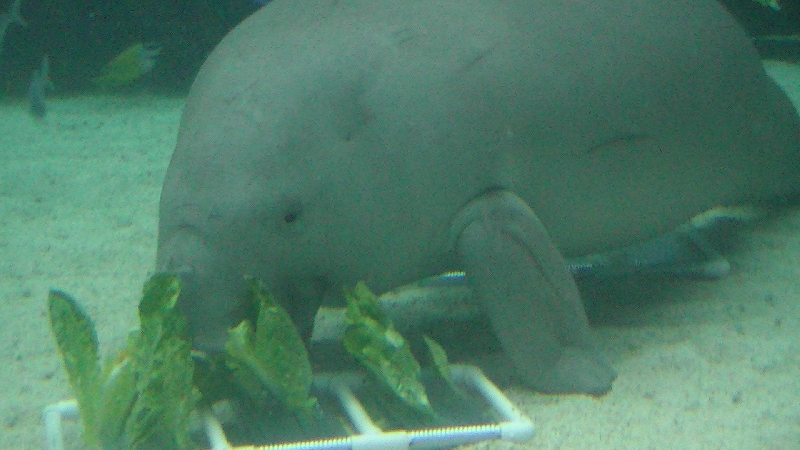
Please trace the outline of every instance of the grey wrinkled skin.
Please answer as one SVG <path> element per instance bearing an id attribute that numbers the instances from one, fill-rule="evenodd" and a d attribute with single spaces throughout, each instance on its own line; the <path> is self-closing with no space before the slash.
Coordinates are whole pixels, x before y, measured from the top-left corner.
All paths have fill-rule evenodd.
<path id="1" fill-rule="evenodd" d="M 176 148 L 164 184 L 161 202 L 157 269 L 181 272 L 185 285 L 180 301 L 199 349 L 221 349 L 228 329 L 248 315 L 243 275 L 261 278 L 307 334 L 319 302 L 364 279 L 376 293 L 447 270 L 463 269 L 502 346 L 526 384 L 541 391 L 601 394 L 609 390 L 616 373 L 593 348 L 587 319 L 563 258 L 620 248 L 667 232 L 712 206 L 772 197 L 796 191 L 800 180 L 800 125 L 793 107 L 766 75 L 743 29 L 713 0 L 577 0 L 566 2 L 535 0 L 313 1 L 275 0 L 244 21 L 219 44 L 202 68 L 187 99 Z"/>

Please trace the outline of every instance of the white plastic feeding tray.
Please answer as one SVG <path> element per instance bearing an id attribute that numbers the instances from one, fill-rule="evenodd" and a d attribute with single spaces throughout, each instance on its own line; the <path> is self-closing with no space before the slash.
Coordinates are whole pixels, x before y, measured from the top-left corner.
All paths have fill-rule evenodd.
<path id="1" fill-rule="evenodd" d="M 323 374 L 314 377 L 314 388 L 321 394 L 336 396 L 354 428 L 359 434 L 353 436 L 256 446 L 231 446 L 224 434 L 220 420 L 211 413 L 204 414 L 202 421 L 204 430 L 213 450 L 379 450 L 430 449 L 469 444 L 490 440 L 503 440 L 522 444 L 534 436 L 534 426 L 490 380 L 476 366 L 462 365 L 450 365 L 453 381 L 479 393 L 503 421 L 493 424 L 459 426 L 410 430 L 383 431 L 374 424 L 353 391 L 364 381 L 359 375 L 349 373 Z M 77 403 L 72 399 L 47 406 L 42 413 L 49 450 L 64 450 L 61 428 L 63 419 L 78 420 Z"/>

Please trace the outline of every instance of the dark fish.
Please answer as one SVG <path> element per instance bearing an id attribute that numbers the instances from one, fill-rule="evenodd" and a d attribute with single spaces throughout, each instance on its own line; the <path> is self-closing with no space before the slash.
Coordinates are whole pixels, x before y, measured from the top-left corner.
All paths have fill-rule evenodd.
<path id="1" fill-rule="evenodd" d="M 15 23 L 23 27 L 27 26 L 27 22 L 21 17 L 19 9 L 20 9 L 21 0 L 14 0 L 14 1 L 7 12 L 0 15 L 0 55 L 2 52 L 2 44 L 6 33 L 10 24 Z"/>
<path id="2" fill-rule="evenodd" d="M 42 59 L 40 68 L 34 72 L 28 91 L 28 96 L 30 104 L 30 112 L 34 117 L 43 118 L 46 114 L 46 105 L 45 100 L 47 91 L 51 90 L 55 87 L 49 77 L 49 60 L 46 54 Z"/>

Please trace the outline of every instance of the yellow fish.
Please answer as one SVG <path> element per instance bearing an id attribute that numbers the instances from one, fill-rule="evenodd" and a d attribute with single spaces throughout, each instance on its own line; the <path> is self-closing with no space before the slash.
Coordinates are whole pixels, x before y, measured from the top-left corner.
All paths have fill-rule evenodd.
<path id="1" fill-rule="evenodd" d="M 155 64 L 156 57 L 160 54 L 161 46 L 156 44 L 150 44 L 138 43 L 129 47 L 108 63 L 103 69 L 101 75 L 92 79 L 92 83 L 101 88 L 116 88 L 129 85 L 151 71 Z"/>

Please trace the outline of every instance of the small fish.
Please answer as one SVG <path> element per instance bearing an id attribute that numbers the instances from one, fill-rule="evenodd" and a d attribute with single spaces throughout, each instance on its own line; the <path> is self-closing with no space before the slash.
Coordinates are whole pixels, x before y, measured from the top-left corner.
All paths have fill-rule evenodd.
<path id="1" fill-rule="evenodd" d="M 138 43 L 129 47 L 108 63 L 103 69 L 101 75 L 92 79 L 92 83 L 99 87 L 110 89 L 117 88 L 129 85 L 148 73 L 153 69 L 157 58 L 161 51 L 161 45 L 149 43 Z"/>
<path id="2" fill-rule="evenodd" d="M 411 286 L 424 288 L 447 287 L 451 286 L 453 287 L 466 286 L 466 274 L 462 271 L 450 271 L 442 274 L 426 278 L 415 283 Z"/>
<path id="3" fill-rule="evenodd" d="M 14 23 L 27 28 L 27 22 L 20 16 L 20 10 L 21 0 L 14 0 L 8 11 L 6 13 L 0 14 L 0 54 L 2 54 L 2 45 L 7 31 L 10 24 Z"/>
<path id="4" fill-rule="evenodd" d="M 780 11 L 780 6 L 777 0 L 753 0 L 757 3 L 758 3 L 775 11 Z"/>
<path id="5" fill-rule="evenodd" d="M 34 116 L 43 119 L 47 111 L 45 100 L 46 92 L 54 89 L 54 85 L 49 77 L 49 58 L 44 54 L 41 63 L 40 68 L 34 72 L 31 82 L 29 86 L 28 95 L 30 106 L 30 113 Z"/>

